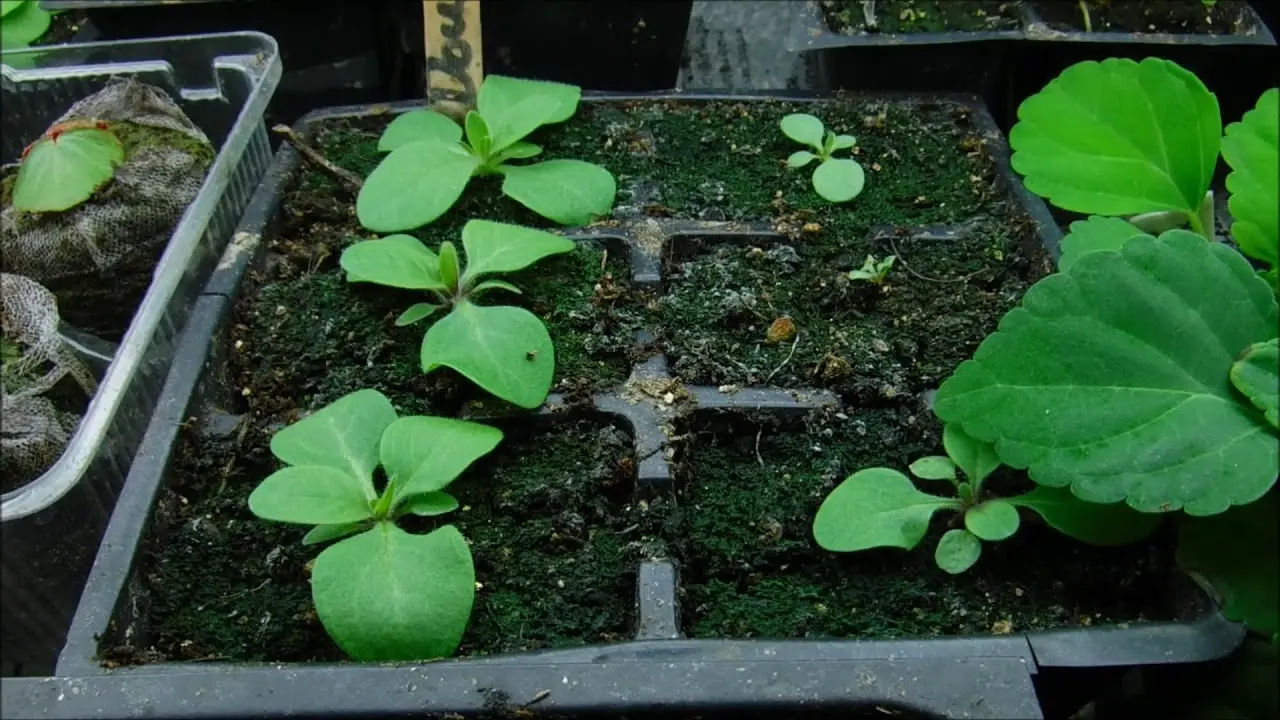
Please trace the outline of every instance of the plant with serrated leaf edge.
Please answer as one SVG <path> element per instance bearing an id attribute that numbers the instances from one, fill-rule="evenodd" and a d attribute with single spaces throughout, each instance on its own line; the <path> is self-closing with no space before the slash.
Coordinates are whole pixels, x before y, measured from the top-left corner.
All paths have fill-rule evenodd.
<path id="1" fill-rule="evenodd" d="M 430 110 L 414 110 L 397 117 L 382 134 L 377 150 L 389 153 L 365 180 L 357 199 L 357 218 L 364 227 L 375 232 L 397 232 L 411 230 L 433 222 L 457 202 L 472 177 L 497 174 L 503 176 L 502 192 L 536 213 L 563 225 L 583 225 L 610 212 L 616 193 L 616 180 L 607 169 L 587 162 L 568 159 L 555 159 L 535 164 L 517 165 L 509 162 L 538 156 L 543 149 L 522 139 L 543 125 L 564 122 L 575 114 L 581 95 L 580 88 L 565 84 L 488 75 L 477 94 L 477 108 L 466 115 L 463 128 L 447 116 Z"/>
<path id="2" fill-rule="evenodd" d="M 1231 171 L 1227 179 L 1232 239 L 1244 254 L 1267 266 L 1266 277 L 1276 291 L 1280 222 L 1276 210 L 1280 200 L 1280 90 L 1270 89 L 1261 96 L 1256 107 L 1223 131 L 1217 99 L 1194 74 L 1169 60 L 1150 58 L 1139 61 L 1112 58 L 1099 62 L 1087 61 L 1071 66 L 1018 108 L 1018 121 L 1010 133 L 1013 168 L 1022 174 L 1027 188 L 1065 210 L 1096 216 L 1126 216 L 1139 231 L 1157 233 L 1189 224 L 1192 230 L 1212 240 L 1215 227 L 1211 183 L 1220 150 Z M 1121 228 L 1111 235 L 1113 248 L 1124 241 Z M 1064 258 L 1071 251 L 1064 241 Z"/>
<path id="3" fill-rule="evenodd" d="M 316 613 L 333 640 L 353 659 L 367 661 L 417 661 L 449 656 L 455 651 L 468 624 L 475 593 L 474 567 L 468 544 L 456 527 L 447 524 L 425 535 L 411 534 L 397 527 L 396 520 L 406 515 L 433 517 L 453 511 L 459 502 L 443 490 L 472 463 L 493 450 L 503 437 L 496 428 L 456 419 L 419 416 L 399 417 L 388 399 L 376 390 L 366 389 L 351 393 L 274 434 L 270 451 L 286 466 L 263 480 L 247 499 L 250 510 L 261 519 L 314 526 L 301 541 L 307 545 L 339 540 L 317 555 L 310 578 Z M 380 494 L 374 486 L 374 471 L 380 466 L 386 474 L 387 484 Z"/>
<path id="4" fill-rule="evenodd" d="M 812 176 L 812 184 L 817 194 L 829 202 L 838 203 L 852 200 L 862 192 L 865 184 L 865 175 L 862 167 L 853 158 L 834 158 L 833 153 L 839 150 L 853 148 L 857 140 L 851 135 L 839 135 L 825 129 L 822 121 L 815 116 L 803 113 L 794 113 L 781 118 L 780 127 L 785 136 L 812 148 L 814 152 L 798 151 L 789 156 L 786 164 L 791 168 L 801 168 L 818 159 L 819 163 Z"/>
<path id="5" fill-rule="evenodd" d="M 12 193 L 13 207 L 24 212 L 62 212 L 83 203 L 114 177 L 116 167 L 124 162 L 125 156 L 123 145 L 105 121 L 82 120 L 57 124 L 24 150 Z"/>
<path id="6" fill-rule="evenodd" d="M 854 473 L 832 491 L 819 508 L 813 523 L 814 540 L 823 548 L 835 552 L 848 552 L 880 547 L 915 548 L 926 535 L 932 516 L 939 511 L 960 512 L 965 527 L 949 529 L 939 540 L 934 557 L 939 568 L 954 575 L 971 568 L 981 555 L 982 541 L 995 542 L 1012 537 L 1020 527 L 1019 506 L 1035 512 L 1050 526 L 1081 541 L 1099 545 L 1119 545 L 1139 541 L 1158 525 L 1158 517 L 1138 513 L 1121 504 L 1095 505 L 1080 500 L 1064 489 L 1040 487 L 1021 495 L 1005 498 L 989 497 L 983 483 L 1001 464 L 992 447 L 968 436 L 957 425 L 944 426 L 943 444 L 948 456 L 931 456 L 918 459 L 909 466 L 911 473 L 922 480 L 947 480 L 955 486 L 957 497 L 943 497 L 922 492 L 904 474 L 889 468 L 867 468 Z M 965 481 L 957 475 L 957 468 L 964 473 Z"/>
<path id="7" fill-rule="evenodd" d="M 520 289 L 506 282 L 484 276 L 519 271 L 550 255 L 568 252 L 574 248 L 573 240 L 540 230 L 483 220 L 469 220 L 461 230 L 466 262 L 462 268 L 455 246 L 449 241 L 443 242 L 438 255 L 413 236 L 397 235 L 358 242 L 345 249 L 339 261 L 350 282 L 366 282 L 429 293 L 433 301 L 413 304 L 395 320 L 398 327 L 416 323 L 447 307 L 448 314 L 428 327 L 420 350 L 423 371 L 428 373 L 440 367 L 450 367 L 495 396 L 524 408 L 536 408 L 544 402 L 554 375 L 554 346 L 542 320 L 528 310 L 512 306 L 483 306 L 475 303 L 481 296 L 496 290 L 520 294 Z"/>

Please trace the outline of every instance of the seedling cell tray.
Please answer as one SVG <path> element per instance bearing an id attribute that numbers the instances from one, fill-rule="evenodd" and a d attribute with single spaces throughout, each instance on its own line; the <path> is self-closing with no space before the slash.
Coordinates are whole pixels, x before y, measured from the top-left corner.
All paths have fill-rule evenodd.
<path id="1" fill-rule="evenodd" d="M 558 392 L 534 415 L 512 413 L 407 374 L 360 331 L 388 324 L 392 309 L 334 296 L 330 317 L 310 316 L 341 279 L 314 250 L 348 232 L 349 207 L 323 204 L 325 179 L 303 169 L 292 147 L 282 148 L 198 305 L 91 575 L 55 679 L 13 681 L 2 699 L 5 717 L 120 717 L 439 716 L 643 716 L 647 713 L 809 710 L 933 717 L 1025 718 L 1066 715 L 1087 701 L 1070 688 L 1072 673 L 1217 659 L 1237 648 L 1243 633 L 1176 571 L 1157 562 L 1157 544 L 1092 555 L 1073 545 L 1015 539 L 983 558 L 992 573 L 943 579 L 927 552 L 891 553 L 849 563 L 810 551 L 809 524 L 823 490 L 872 455 L 894 461 L 939 441 L 928 417 L 929 387 L 954 361 L 948 343 L 902 349 L 895 328 L 940 322 L 995 304 L 999 314 L 1054 258 L 1060 233 L 1043 204 L 1008 173 L 1005 141 L 976 97 L 879 95 L 829 101 L 795 96 L 595 96 L 545 145 L 548 154 L 607 155 L 622 188 L 612 219 L 569 231 L 580 251 L 534 272 L 559 289 L 554 304 L 528 275 L 525 293 L 557 343 Z M 348 391 L 340 364 L 354 342 L 360 368 L 390 385 L 395 403 L 485 420 L 505 429 L 512 447 L 461 480 L 459 524 L 472 540 L 481 590 L 458 658 L 423 665 L 349 664 L 306 613 L 310 600 L 297 533 L 255 524 L 238 494 L 266 474 L 245 398 L 265 411 L 302 384 L 329 394 Z M 782 169 L 777 117 L 798 109 L 820 115 L 838 131 L 857 133 L 869 189 L 848 207 L 814 205 L 807 176 Z M 378 160 L 367 148 L 389 118 L 418 104 L 318 110 L 302 123 L 305 136 L 359 173 Z M 237 356 L 253 343 L 283 342 L 297 330 L 311 349 L 281 350 L 328 364 L 327 374 L 278 363 L 249 381 Z M 834 283 L 867 250 L 896 253 L 904 273 L 893 292 Z M 725 339 L 700 312 L 729 313 L 720 325 L 762 338 L 777 306 L 791 307 L 798 333 L 773 345 Z M 862 313 L 827 329 L 796 299 L 800 289 L 871 310 L 888 303 L 894 317 Z M 667 172 L 658 187 L 645 172 L 717 141 L 731 149 L 699 154 L 697 178 Z M 822 346 L 857 327 L 873 327 L 887 339 L 863 338 L 873 364 Z M 910 297 L 958 276 L 940 305 L 913 314 L 891 294 Z M 1165 605 L 1150 618 L 1100 601 L 1106 587 L 1132 601 Z M 495 192 L 483 189 L 438 223 L 471 217 Z M 806 274 L 803 258 L 823 254 L 842 269 Z M 951 328 L 956 345 L 974 344 L 988 328 Z M 625 336 L 620 351 L 591 354 L 590 344 Z M 295 224 L 303 206 L 334 225 Z M 206 549 L 217 544 L 247 548 L 239 558 Z M 270 607 L 253 604 L 283 592 L 302 593 Z M 225 562 L 220 575 L 199 578 L 204 565 Z M 190 472 L 200 447 L 223 447 L 210 455 Z M 1042 596 L 1034 612 L 1017 606 L 1023 596 Z M 741 296 L 753 286 L 759 320 Z"/>

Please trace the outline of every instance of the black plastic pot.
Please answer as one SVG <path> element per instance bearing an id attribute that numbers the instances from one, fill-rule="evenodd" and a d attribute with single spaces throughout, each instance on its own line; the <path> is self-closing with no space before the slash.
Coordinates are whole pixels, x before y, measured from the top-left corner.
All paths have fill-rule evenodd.
<path id="1" fill-rule="evenodd" d="M 896 83 L 909 89 L 973 92 L 984 96 L 1001 129 L 1007 132 L 1016 121 L 1017 107 L 1073 63 L 1116 57 L 1138 59 L 1154 56 L 1172 60 L 1195 73 L 1218 98 L 1225 123 L 1234 121 L 1255 104 L 1263 91 L 1280 83 L 1280 53 L 1273 35 L 1253 6 L 1276 0 L 1255 0 L 1247 9 L 1240 34 L 1229 35 L 1062 31 L 1051 27 L 1028 2 L 1016 8 L 1022 19 L 1022 28 L 996 32 L 961 32 L 850 36 L 836 34 L 827 26 L 818 0 L 808 0 L 797 6 L 789 48 L 817 54 L 821 89 L 874 90 Z"/>
<path id="2" fill-rule="evenodd" d="M 304 0 L 42 0 L 44 8 L 82 11 L 102 40 L 111 40 L 256 29 L 273 37 L 279 45 L 285 72 L 267 115 L 268 127 L 277 122 L 290 123 L 310 109 L 333 105 L 376 102 L 411 97 L 420 92 L 421 75 L 411 80 L 405 74 L 405 56 L 391 9 L 396 0 L 382 0 L 321 5 Z"/>
<path id="3" fill-rule="evenodd" d="M 693 5 L 692 0 L 611 0 L 607 2 L 575 0 L 480 0 L 484 72 L 573 84 L 591 90 L 622 92 L 645 92 L 675 88 Z M 421 3 L 403 3 L 395 9 L 405 27 L 422 28 Z M 422 78 L 422 32 L 405 36 L 411 47 L 410 56 L 419 59 L 416 77 Z"/>
<path id="4" fill-rule="evenodd" d="M 631 642 L 411 665 L 161 664 L 106 670 L 96 660 L 100 648 L 128 642 L 144 648 L 149 640 L 131 633 L 147 597 L 138 590 L 143 542 L 173 496 L 166 488 L 180 430 L 192 416 L 210 417 L 229 405 L 224 375 L 233 307 L 246 286 L 246 274 L 264 260 L 266 243 L 283 197 L 300 165 L 296 152 L 284 147 L 255 195 L 233 241 L 195 308 L 161 398 L 114 513 L 57 668 L 58 678 L 6 681 L 0 713 L 6 718 L 229 717 L 475 716 L 494 711 L 495 698 L 505 698 L 511 710 L 536 700 L 536 711 L 556 716 L 647 717 L 650 712 L 708 713 L 754 711 L 766 714 L 815 710 L 838 712 L 832 717 L 881 717 L 903 709 L 911 717 L 970 717 L 1020 719 L 1062 716 L 1082 704 L 1080 675 L 1089 689 L 1124 667 L 1209 661 L 1229 655 L 1241 642 L 1244 630 L 1219 614 L 1202 594 L 1194 596 L 1205 612 L 1190 622 L 1068 629 L 987 636 L 897 640 L 698 640 L 681 638 L 679 568 L 670 561 L 643 561 L 636 572 L 636 628 Z M 656 287 L 663 282 L 663 256 L 686 243 L 713 236 L 751 241 L 779 237 L 771 224 L 645 219 L 575 233 L 575 238 L 602 241 L 628 254 L 634 285 Z M 552 424 L 585 412 L 613 419 L 630 430 L 635 443 L 637 488 L 661 488 L 674 480 L 663 425 L 671 419 L 669 406 L 607 394 L 594 397 L 594 409 L 567 409 L 556 395 L 534 420 Z M 729 393 L 714 387 L 687 386 L 698 415 L 719 414 L 795 415 L 836 402 L 828 392 L 745 388 Z M 1026 191 L 1008 171 L 1008 147 L 976 97 L 952 95 L 919 98 L 964 106 L 1002 171 L 1002 182 L 1037 224 L 1040 242 L 1055 256 L 1061 234 L 1042 201 Z M 318 122 L 386 114 L 388 108 L 364 106 L 316 111 L 299 123 L 302 133 Z M 764 101 L 761 96 L 654 96 L 589 97 L 590 102 L 645 100 L 696 102 L 711 100 Z M 666 377 L 666 359 L 658 354 L 633 369 L 636 379 Z M 914 232 L 947 239 L 948 228 L 917 228 Z M 418 103 L 391 105 L 391 113 L 412 110 Z"/>

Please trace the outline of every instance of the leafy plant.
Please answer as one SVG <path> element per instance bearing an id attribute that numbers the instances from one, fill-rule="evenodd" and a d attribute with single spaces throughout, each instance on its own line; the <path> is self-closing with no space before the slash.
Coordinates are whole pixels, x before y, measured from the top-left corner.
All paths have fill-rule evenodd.
<path id="1" fill-rule="evenodd" d="M 395 321 L 398 326 L 414 324 L 447 307 L 448 314 L 428 327 L 420 350 L 424 373 L 449 366 L 495 396 L 524 408 L 537 408 L 546 398 L 554 375 L 554 347 L 543 322 L 528 310 L 512 306 L 482 306 L 475 303 L 482 295 L 499 290 L 519 294 L 520 290 L 507 282 L 484 277 L 521 270 L 550 255 L 572 251 L 573 241 L 544 231 L 484 220 L 469 220 L 461 230 L 466 260 L 465 269 L 461 266 L 456 248 L 450 241 L 443 242 L 438 255 L 413 236 L 395 235 L 356 243 L 345 249 L 339 261 L 351 282 L 366 282 L 429 293 L 432 301 L 413 304 Z"/>
<path id="2" fill-rule="evenodd" d="M 40 7 L 38 0 L 0 0 L 0 49 L 16 49 L 26 47 L 37 40 L 48 31 L 51 21 L 51 13 Z"/>
<path id="3" fill-rule="evenodd" d="M 414 229 L 434 221 L 458 200 L 472 177 L 497 174 L 503 175 L 502 192 L 544 217 L 565 225 L 581 225 L 610 212 L 616 193 L 616 180 L 604 167 L 576 160 L 558 159 L 527 165 L 516 165 L 509 162 L 539 156 L 541 147 L 522 140 L 541 125 L 564 122 L 575 114 L 581 94 L 580 88 L 563 84 L 489 75 L 479 90 L 476 109 L 466 115 L 465 130 L 445 115 L 427 110 L 411 111 L 400 116 L 388 126 L 379 140 L 378 151 L 389 153 L 368 177 L 357 197 L 357 217 L 363 226 L 375 232 L 396 232 Z"/>
<path id="4" fill-rule="evenodd" d="M 1276 289 L 1277 249 L 1280 245 L 1280 223 L 1274 211 L 1280 201 L 1279 90 L 1270 89 L 1260 97 L 1256 108 L 1223 130 L 1217 100 L 1194 74 L 1166 59 L 1148 58 L 1140 62 L 1112 58 L 1100 62 L 1087 61 L 1071 66 L 1019 107 L 1019 120 L 1010 133 L 1013 168 L 1024 175 L 1025 186 L 1065 210 L 1097 216 L 1129 216 L 1130 223 L 1143 232 L 1158 233 L 1184 225 L 1212 240 L 1214 231 L 1214 208 L 1210 185 L 1220 149 L 1232 171 L 1227 181 L 1233 223 L 1230 234 L 1243 253 L 1269 267 L 1266 276 Z"/>
<path id="5" fill-rule="evenodd" d="M 994 542 L 1012 537 L 1020 527 L 1019 506 L 1032 511 L 1055 529 L 1083 541 L 1100 545 L 1121 545 L 1142 539 L 1156 527 L 1160 517 L 1136 513 L 1122 504 L 1096 505 L 1081 501 L 1064 489 L 1041 487 L 1012 498 L 989 498 L 982 483 L 1002 464 L 991 446 L 976 440 L 954 425 L 944 426 L 943 443 L 948 456 L 931 456 L 918 459 L 908 469 L 921 480 L 943 480 L 952 482 L 958 497 L 943 497 L 922 492 L 903 474 L 888 468 L 873 468 L 857 471 L 834 489 L 821 505 L 813 523 L 814 540 L 827 551 L 848 552 L 880 547 L 914 548 L 923 540 L 935 511 L 960 512 L 965 527 L 949 529 L 939 540 L 934 557 L 939 568 L 955 575 L 972 567 L 980 557 L 983 541 Z M 956 469 L 962 471 L 966 479 L 961 481 Z"/>
<path id="6" fill-rule="evenodd" d="M 890 255 L 881 260 L 877 261 L 873 255 L 868 254 L 861 268 L 850 271 L 848 275 L 850 280 L 871 282 L 876 285 L 883 285 L 886 281 L 888 275 L 896 260 L 896 256 Z"/>
<path id="7" fill-rule="evenodd" d="M 473 561 L 467 543 L 455 526 L 446 525 L 424 535 L 407 534 L 395 522 L 406 513 L 431 518 L 457 509 L 458 502 L 443 490 L 473 462 L 494 449 L 503 437 L 498 429 L 459 420 L 421 416 L 399 417 L 385 395 L 367 388 L 348 395 L 274 434 L 270 450 L 286 466 L 264 479 L 248 498 L 250 511 L 266 520 L 314 526 L 302 540 L 307 545 L 342 539 L 319 553 L 310 576 L 316 612 L 332 639 L 353 659 L 367 661 L 414 661 L 449 656 L 455 651 L 469 620 L 475 594 Z M 378 493 L 373 474 L 380 465 L 387 477 L 386 487 Z"/>
<path id="8" fill-rule="evenodd" d="M 817 159 L 820 163 L 813 173 L 812 182 L 815 191 L 827 201 L 836 203 L 850 201 L 861 193 L 866 182 L 863 168 L 852 158 L 834 158 L 833 153 L 839 150 L 853 148 L 857 140 L 851 135 L 839 135 L 825 129 L 821 120 L 811 114 L 795 113 L 784 116 L 780 122 L 781 131 L 794 141 L 810 146 L 814 152 L 798 151 L 788 157 L 787 166 L 793 168 L 802 168 Z"/>
<path id="9" fill-rule="evenodd" d="M 124 147 L 103 121 L 73 121 L 54 126 L 43 136 L 25 149 L 14 186 L 12 200 L 14 207 L 24 212 L 58 212 L 67 210 L 87 200 L 101 187 L 114 177 L 115 168 L 124 162 Z"/>

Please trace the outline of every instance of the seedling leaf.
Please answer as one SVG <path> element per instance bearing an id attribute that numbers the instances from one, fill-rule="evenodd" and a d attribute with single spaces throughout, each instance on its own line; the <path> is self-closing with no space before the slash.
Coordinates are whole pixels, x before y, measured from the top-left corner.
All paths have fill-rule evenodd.
<path id="1" fill-rule="evenodd" d="M 2 4 L 5 10 L 3 22 L 0 22 L 0 49 L 14 49 L 24 47 L 37 40 L 49 29 L 51 22 L 51 13 L 43 9 L 37 0 L 28 0 L 24 2 L 15 2 L 7 0 Z"/>
<path id="2" fill-rule="evenodd" d="M 410 143 L 424 140 L 449 145 L 455 144 L 463 138 L 463 130 L 452 119 L 440 113 L 429 110 L 414 110 L 400 115 L 387 126 L 379 140 L 378 148 L 379 152 L 390 152 Z"/>
<path id="3" fill-rule="evenodd" d="M 401 327 L 410 325 L 420 321 L 428 317 L 443 306 L 429 303 L 416 303 L 404 311 L 395 321 L 395 325 Z"/>
<path id="4" fill-rule="evenodd" d="M 545 231 L 514 225 L 479 219 L 468 221 L 462 231 L 462 242 L 466 255 L 467 265 L 462 281 L 463 287 L 468 286 L 484 274 L 505 273 L 521 270 L 550 255 L 571 252 L 574 248 L 574 242 L 568 238 Z"/>
<path id="5" fill-rule="evenodd" d="M 877 547 L 914 548 L 926 534 L 931 516 L 939 509 L 957 508 L 959 502 L 919 492 L 905 475 L 895 470 L 884 468 L 869 468 L 854 473 L 832 491 L 819 508 L 813 524 L 814 539 L 821 547 L 834 552 L 852 552 Z"/>
<path id="6" fill-rule="evenodd" d="M 1027 468 L 1034 482 L 1053 487 L 1071 487 L 1079 498 L 1096 503 L 1128 502 L 1135 509 L 1150 512 L 1184 509 L 1192 515 L 1214 514 L 1257 499 L 1275 483 L 1280 459 L 1274 432 L 1232 388 L 1228 372 L 1242 348 L 1277 337 L 1276 297 L 1238 252 L 1188 231 L 1173 230 L 1157 239 L 1143 235 L 1130 239 L 1120 252 L 1094 252 L 1079 259 L 1069 271 L 1039 280 L 979 348 L 939 389 L 934 410 L 945 423 L 958 423 L 974 438 L 995 444 L 998 456 L 1012 468 Z"/>
<path id="7" fill-rule="evenodd" d="M 90 198 L 98 189 L 113 178 L 116 167 L 124 161 L 124 149 L 117 137 L 108 130 L 90 128 L 66 130 L 55 138 L 46 137 L 37 142 L 22 161 L 13 190 L 12 205 L 23 212 L 60 212 L 75 206 Z"/>
<path id="8" fill-rule="evenodd" d="M 1255 407 L 1263 412 L 1266 419 L 1274 428 L 1280 428 L 1280 413 L 1277 408 L 1280 394 L 1280 355 L 1276 338 L 1251 345 L 1240 358 L 1231 366 L 1230 375 L 1232 384 L 1252 402 Z"/>
<path id="9" fill-rule="evenodd" d="M 964 521 L 966 529 L 980 540 L 997 541 L 1009 538 L 1017 532 L 1020 523 L 1018 513 L 1015 506 L 1003 500 L 990 500 L 971 507 L 965 512 Z"/>
<path id="10" fill-rule="evenodd" d="M 950 574 L 959 574 L 971 568 L 979 559 L 982 549 L 980 539 L 973 534 L 963 529 L 951 529 L 941 537 L 935 551 L 935 562 L 939 568 Z"/>
<path id="11" fill-rule="evenodd" d="M 328 547 L 316 558 L 311 578 L 316 611 L 329 634 L 346 653 L 357 661 L 419 661 L 448 656 L 456 650 L 467 625 L 474 599 L 474 568 L 468 545 L 455 527 L 448 525 L 426 535 L 411 535 L 388 523 L 380 523 L 372 529 Z"/>
<path id="12" fill-rule="evenodd" d="M 821 163 L 814 172 L 812 180 L 815 191 L 822 197 L 830 202 L 837 203 L 849 201 L 858 196 L 863 190 L 865 183 L 865 175 L 861 166 L 855 161 L 848 159 L 829 159 Z"/>
<path id="13" fill-rule="evenodd" d="M 1076 261 L 1088 253 L 1107 250 L 1119 251 L 1129 238 L 1147 234 L 1124 219 L 1098 216 L 1092 216 L 1086 220 L 1073 222 L 1070 226 L 1069 232 L 1061 242 L 1061 256 L 1058 263 L 1059 272 L 1067 272 Z"/>
<path id="14" fill-rule="evenodd" d="M 335 469 L 360 481 L 369 500 L 375 497 L 371 476 L 378 463 L 378 448 L 382 432 L 398 418 L 389 400 L 376 390 L 365 389 L 348 394 L 311 415 L 283 428 L 272 437 L 270 445 L 273 454 L 282 461 L 293 466 L 320 466 Z"/>
<path id="15" fill-rule="evenodd" d="M 503 193 L 537 213 L 563 225 L 584 225 L 609 214 L 616 196 L 616 180 L 608 170 L 600 166 L 577 160 L 557 159 L 526 166 L 502 165 L 499 169 L 505 176 L 502 187 Z"/>
<path id="16" fill-rule="evenodd" d="M 780 128 L 785 135 L 795 141 L 820 150 L 823 146 L 824 127 L 822 121 L 815 116 L 803 113 L 794 113 L 783 117 L 780 122 Z"/>
<path id="17" fill-rule="evenodd" d="M 1233 508 L 1217 517 L 1181 517 L 1178 537 L 1177 560 L 1180 566 L 1208 584 L 1221 599 L 1222 612 L 1229 619 L 1246 623 L 1249 630 L 1268 637 L 1280 631 L 1280 591 L 1280 559 L 1277 555 L 1277 509 L 1274 495 L 1269 495 L 1254 503 Z"/>
<path id="18" fill-rule="evenodd" d="M 465 128 L 467 142 L 478 155 L 486 157 L 490 154 L 491 142 L 489 130 L 483 117 L 472 109 L 465 117 Z"/>
<path id="19" fill-rule="evenodd" d="M 1083 213 L 1114 216 L 1160 211 L 1180 211 L 1194 216 L 1210 184 L 1219 148 L 1221 121 L 1217 100 L 1196 76 L 1169 60 L 1147 58 L 1141 62 L 1112 58 L 1100 62 L 1086 61 L 1069 67 L 1037 94 L 1024 101 L 1017 112 L 1019 120 L 1010 133 L 1013 168 L 1023 175 L 1027 188 L 1063 209 Z"/>
<path id="20" fill-rule="evenodd" d="M 395 489 L 393 505 L 408 497 L 439 490 L 445 487 L 477 459 L 492 451 L 502 439 L 501 431 L 485 425 L 442 417 L 413 416 L 399 418 L 383 432 L 380 444 L 381 463 Z"/>
<path id="21" fill-rule="evenodd" d="M 305 546 L 319 544 L 341 538 L 360 531 L 366 528 L 367 523 L 354 522 L 356 523 L 348 523 L 324 525 L 317 525 L 305 534 L 301 542 Z"/>
<path id="22" fill-rule="evenodd" d="M 542 148 L 535 144 L 521 141 L 513 144 L 501 152 L 499 162 L 503 162 L 512 159 L 527 159 L 541 154 Z"/>
<path id="23" fill-rule="evenodd" d="M 835 135 L 832 150 L 837 150 L 850 148 L 856 146 L 856 137 L 849 135 Z"/>
<path id="24" fill-rule="evenodd" d="M 439 257 L 416 238 L 408 235 L 399 234 L 377 239 L 360 241 L 349 246 L 342 253 L 339 264 L 348 274 L 349 282 L 370 282 L 397 288 L 416 290 L 445 290 L 447 286 L 439 275 Z"/>
<path id="25" fill-rule="evenodd" d="M 487 123 L 491 141 L 490 152 L 497 153 L 519 141 L 541 125 L 562 122 L 573 116 L 581 96 L 581 88 L 559 83 L 515 78 L 489 74 L 485 79 L 478 93 L 477 108 Z"/>
<path id="26" fill-rule="evenodd" d="M 909 465 L 909 469 L 913 475 L 919 478 L 929 480 L 941 480 L 956 481 L 956 466 L 950 458 L 943 456 L 928 456 L 917 459 Z"/>
<path id="27" fill-rule="evenodd" d="M 427 373 L 441 366 L 451 367 L 490 393 L 518 406 L 531 409 L 541 405 L 549 391 L 554 372 L 554 347 L 543 323 L 529 311 L 514 306 L 482 307 L 463 301 L 449 315 L 432 325 L 425 335 L 421 351 L 422 368 Z"/>
<path id="28" fill-rule="evenodd" d="M 414 229 L 430 223 L 446 212 L 459 198 L 481 161 L 460 143 L 425 140 L 408 143 L 392 151 L 369 175 L 358 194 L 356 206 L 358 220 L 366 228 L 374 232 L 400 232 Z"/>
<path id="29" fill-rule="evenodd" d="M 944 427 L 943 444 L 949 456 L 965 474 L 970 484 L 974 486 L 980 486 L 983 480 L 999 467 L 1001 463 L 992 446 L 969 436 L 960 426 L 949 424 Z"/>
<path id="30" fill-rule="evenodd" d="M 1124 503 L 1099 504 L 1086 502 L 1074 496 L 1069 489 L 1040 486 L 1025 494 L 1005 499 L 1008 504 L 1029 509 L 1036 513 L 1051 527 L 1064 534 L 1086 543 L 1101 546 L 1116 546 L 1130 544 L 1146 537 L 1157 528 L 1163 518 L 1162 514 L 1137 512 Z"/>
<path id="31" fill-rule="evenodd" d="M 818 156 L 808 151 L 796 151 L 789 156 L 787 160 L 788 167 L 793 168 L 801 168 L 815 160 L 819 160 Z"/>
<path id="32" fill-rule="evenodd" d="M 1226 180 L 1229 196 L 1228 205 L 1233 220 L 1230 234 L 1243 253 L 1273 267 L 1280 263 L 1280 217 L 1276 216 L 1280 203 L 1280 90 L 1272 88 L 1261 96 L 1255 108 L 1245 113 L 1241 121 L 1227 125 L 1222 143 L 1222 155 L 1232 170 Z"/>
<path id="33" fill-rule="evenodd" d="M 405 499 L 402 505 L 403 512 L 425 517 L 436 516 L 449 513 L 456 509 L 459 505 L 458 500 L 447 493 L 439 491 L 434 491 L 411 496 Z"/>
<path id="34" fill-rule="evenodd" d="M 373 516 L 372 510 L 359 478 L 334 467 L 314 465 L 286 467 L 267 477 L 254 489 L 248 500 L 250 510 L 257 516 L 267 520 L 308 525 L 323 525 L 360 522 Z"/>

